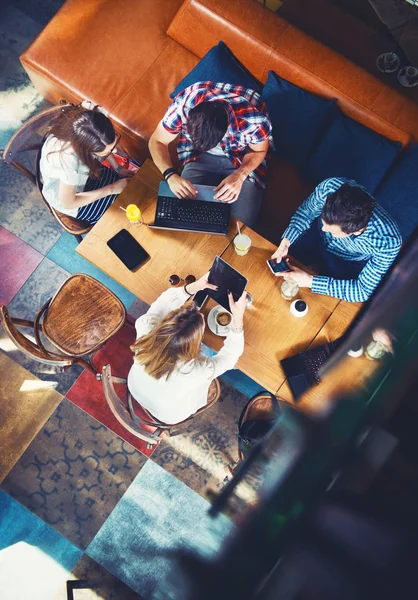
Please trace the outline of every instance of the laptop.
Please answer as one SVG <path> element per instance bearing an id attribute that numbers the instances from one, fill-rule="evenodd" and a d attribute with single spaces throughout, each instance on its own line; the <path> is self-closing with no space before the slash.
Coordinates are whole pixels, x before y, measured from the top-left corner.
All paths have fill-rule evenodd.
<path id="1" fill-rule="evenodd" d="M 154 224 L 148 227 L 159 229 L 167 229 L 224 235 L 228 232 L 231 208 L 230 204 L 225 203 L 215 200 L 213 186 L 199 185 L 194 186 L 198 191 L 196 199 L 180 199 L 176 197 L 166 182 L 161 180 L 159 187 Z"/>
<path id="2" fill-rule="evenodd" d="M 343 342 L 343 336 L 334 341 L 314 348 L 280 361 L 290 388 L 296 402 L 302 394 L 313 385 L 320 382 L 319 370 Z"/>

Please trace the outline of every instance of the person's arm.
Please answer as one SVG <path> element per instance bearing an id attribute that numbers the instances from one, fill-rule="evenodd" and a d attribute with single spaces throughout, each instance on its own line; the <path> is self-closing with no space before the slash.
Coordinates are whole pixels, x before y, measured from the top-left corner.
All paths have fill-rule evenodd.
<path id="1" fill-rule="evenodd" d="M 249 144 L 250 151 L 247 152 L 244 157 L 240 166 L 231 174 L 221 181 L 219 185 L 215 188 L 216 192 L 214 198 L 221 201 L 229 203 L 235 202 L 238 198 L 243 184 L 249 174 L 253 171 L 262 163 L 266 156 L 269 144 L 268 138 L 260 143 L 256 144 Z"/>
<path id="2" fill-rule="evenodd" d="M 232 315 L 231 328 L 220 351 L 214 357 L 206 359 L 205 374 L 206 378 L 212 380 L 221 375 L 235 366 L 239 358 L 243 354 L 244 348 L 244 331 L 243 318 L 247 303 L 247 295 L 245 291 L 238 301 L 234 302 L 232 294 L 229 294 L 229 301 Z"/>
<path id="3" fill-rule="evenodd" d="M 82 192 L 76 193 L 76 185 L 70 185 L 61 181 L 59 185 L 59 201 L 61 206 L 66 209 L 80 208 L 109 195 L 121 193 L 128 183 L 128 179 L 120 179 L 115 182 L 101 188 L 87 192 Z"/>
<path id="4" fill-rule="evenodd" d="M 314 190 L 310 195 L 299 207 L 295 212 L 282 236 L 282 240 L 276 251 L 273 253 L 271 258 L 280 262 L 283 258 L 287 256 L 289 248 L 304 232 L 308 230 L 312 223 L 322 212 L 327 196 L 336 191 L 344 183 L 344 179 L 338 178 L 329 178 L 318 184 Z"/>
<path id="5" fill-rule="evenodd" d="M 328 295 L 337 298 L 350 302 L 366 302 L 390 267 L 398 254 L 400 249 L 400 244 L 395 247 L 383 250 L 377 253 L 370 258 L 356 279 L 336 279 L 318 275 L 312 276 L 311 290 L 315 293 Z"/>
<path id="6" fill-rule="evenodd" d="M 218 288 L 207 281 L 209 272 L 204 275 L 194 282 L 179 288 L 175 288 L 169 289 L 161 294 L 157 300 L 151 305 L 146 314 L 138 318 L 135 324 L 138 337 L 150 331 L 156 323 L 161 321 L 167 314 L 185 304 L 183 303 L 200 290 L 209 288 L 215 290 Z"/>

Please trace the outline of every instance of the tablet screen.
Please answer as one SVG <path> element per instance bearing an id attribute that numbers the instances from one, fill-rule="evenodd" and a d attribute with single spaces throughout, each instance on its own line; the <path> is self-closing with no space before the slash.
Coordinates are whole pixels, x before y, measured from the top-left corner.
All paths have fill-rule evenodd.
<path id="1" fill-rule="evenodd" d="M 248 282 L 247 278 L 237 271 L 217 255 L 209 273 L 208 282 L 218 286 L 218 290 L 206 290 L 207 294 L 227 310 L 230 311 L 230 308 L 228 296 L 228 291 L 231 292 L 235 301 L 239 299 L 245 289 Z"/>
<path id="2" fill-rule="evenodd" d="M 149 258 L 148 254 L 144 249 L 126 229 L 122 229 L 106 243 L 109 247 L 123 263 L 127 268 L 133 271 Z"/>

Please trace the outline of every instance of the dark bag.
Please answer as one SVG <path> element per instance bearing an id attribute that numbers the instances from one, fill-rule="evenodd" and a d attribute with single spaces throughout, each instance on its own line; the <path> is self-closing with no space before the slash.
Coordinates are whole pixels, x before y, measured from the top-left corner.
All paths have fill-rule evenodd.
<path id="1" fill-rule="evenodd" d="M 240 416 L 238 427 L 238 443 L 241 459 L 245 459 L 252 448 L 253 448 L 264 438 L 274 425 L 281 412 L 275 396 L 268 392 L 260 392 L 250 399 L 244 408 Z M 267 412 L 260 412 L 260 418 L 246 418 L 252 413 L 256 412 L 257 407 L 257 403 L 265 402 L 267 398 L 271 400 L 272 409 Z"/>

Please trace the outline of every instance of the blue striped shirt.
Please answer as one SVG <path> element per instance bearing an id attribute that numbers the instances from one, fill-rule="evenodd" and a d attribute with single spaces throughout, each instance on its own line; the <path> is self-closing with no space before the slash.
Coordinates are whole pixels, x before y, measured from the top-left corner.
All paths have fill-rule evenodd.
<path id="1" fill-rule="evenodd" d="M 339 279 L 318 275 L 313 277 L 312 292 L 320 294 L 324 294 L 344 300 L 355 302 L 362 302 L 368 299 L 399 253 L 402 243 L 401 235 L 396 224 L 390 215 L 377 204 L 366 228 L 360 235 L 351 235 L 340 239 L 327 232 L 321 231 L 322 240 L 327 250 L 339 257 L 351 261 L 367 261 L 364 267 L 356 279 Z M 314 220 L 321 215 L 323 207 L 328 196 L 344 184 L 347 180 L 343 178 L 329 178 L 318 185 L 306 201 L 302 203 L 292 217 L 288 227 L 283 234 L 292 244 L 309 228 Z"/>

